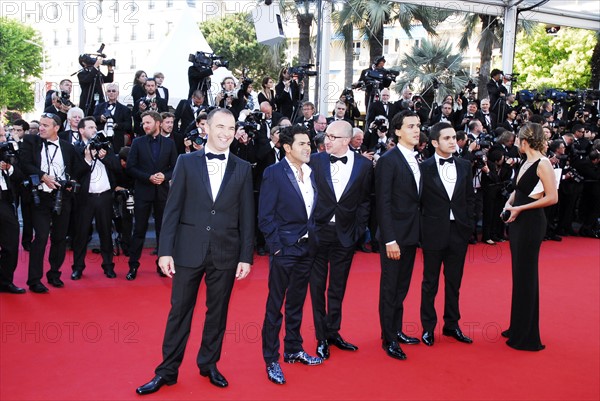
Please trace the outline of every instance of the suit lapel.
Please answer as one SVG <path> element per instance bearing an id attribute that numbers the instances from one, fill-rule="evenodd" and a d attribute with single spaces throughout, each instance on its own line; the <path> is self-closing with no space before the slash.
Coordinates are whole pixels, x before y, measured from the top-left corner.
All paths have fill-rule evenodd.
<path id="1" fill-rule="evenodd" d="M 297 179 L 291 167 L 285 158 L 285 163 L 283 165 L 284 171 L 296 192 L 302 202 L 303 203 L 304 203 L 302 194 L 297 182 Z"/>
<path id="2" fill-rule="evenodd" d="M 361 168 L 361 162 L 362 160 L 356 155 L 354 155 L 354 161 L 352 170 L 347 184 L 346 185 L 342 194 L 340 197 L 340 201 L 341 201 L 343 197 L 347 194 L 358 178 Z"/>
<path id="3" fill-rule="evenodd" d="M 433 178 L 434 183 L 443 194 L 449 200 L 448 194 L 442 181 L 440 176 L 436 165 L 436 161 L 434 156 L 432 156 L 425 162 L 423 163 L 427 163 L 430 159 L 431 161 L 427 167 L 429 171 L 429 173 Z"/>
<path id="4" fill-rule="evenodd" d="M 237 164 L 233 159 L 231 152 L 230 154 L 227 161 L 225 173 L 222 180 L 217 196 L 215 198 L 215 202 L 223 192 L 235 169 Z"/>
<path id="5" fill-rule="evenodd" d="M 453 193 L 453 199 L 458 189 L 462 184 L 462 181 L 466 178 L 463 170 L 460 165 L 459 166 L 458 160 L 456 157 L 452 156 L 453 157 L 457 173 L 457 177 L 454 188 Z"/>
<path id="6" fill-rule="evenodd" d="M 209 178 L 208 173 L 207 165 L 205 156 L 205 152 L 204 148 L 194 153 L 196 153 L 200 161 L 200 171 L 201 179 L 209 196 L 213 199 L 213 203 L 215 198 L 213 197 Z"/>
<path id="7" fill-rule="evenodd" d="M 405 167 L 410 174 L 412 175 L 412 179 L 413 187 L 416 193 L 418 193 L 418 191 L 415 180 L 414 179 L 414 174 L 410 165 L 398 147 L 397 145 L 394 150 L 394 151 L 397 156 L 396 156 Z M 420 175 L 420 179 L 422 180 L 422 175 Z M 420 188 L 422 183 L 420 183 L 419 188 Z"/>
<path id="8" fill-rule="evenodd" d="M 333 196 L 335 200 L 335 193 L 331 175 L 331 171 L 330 162 L 328 157 L 322 157 L 321 166 L 323 170 L 323 174 L 325 175 L 326 181 L 330 190 L 333 195 Z"/>

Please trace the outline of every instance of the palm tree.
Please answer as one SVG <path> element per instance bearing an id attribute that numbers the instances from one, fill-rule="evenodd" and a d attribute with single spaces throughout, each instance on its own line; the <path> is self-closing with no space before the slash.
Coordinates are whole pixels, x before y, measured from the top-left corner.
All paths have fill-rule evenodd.
<path id="1" fill-rule="evenodd" d="M 398 78 L 396 87 L 402 87 L 407 84 L 411 84 L 416 91 L 420 92 L 425 100 L 439 102 L 447 95 L 456 93 L 466 86 L 469 78 L 468 71 L 462 68 L 462 57 L 460 53 L 452 54 L 452 46 L 448 43 L 443 43 L 438 40 L 430 40 L 424 39 L 419 46 L 413 46 L 410 52 L 404 55 L 400 60 L 401 73 Z"/>
<path id="2" fill-rule="evenodd" d="M 600 89 L 600 31 L 596 31 L 596 38 L 597 42 L 593 51 L 591 61 L 591 89 Z"/>
<path id="3" fill-rule="evenodd" d="M 502 42 L 504 27 L 503 21 L 499 17 L 482 14 L 466 14 L 464 21 L 464 28 L 459 45 L 460 50 L 463 51 L 469 47 L 469 40 L 474 36 L 477 27 L 481 22 L 481 31 L 479 35 L 477 46 L 480 53 L 480 67 L 478 79 L 478 98 L 482 99 L 488 96 L 486 85 L 489 79 L 489 75 L 491 70 L 491 61 L 493 49 L 499 47 Z M 523 20 L 519 20 L 517 29 L 522 30 L 528 35 L 532 33 L 535 23 L 531 21 Z"/>

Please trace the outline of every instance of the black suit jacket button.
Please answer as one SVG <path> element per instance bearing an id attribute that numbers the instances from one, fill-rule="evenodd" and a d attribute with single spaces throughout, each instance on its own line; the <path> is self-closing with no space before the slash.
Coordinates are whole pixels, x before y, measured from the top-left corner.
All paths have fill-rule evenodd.
<path id="1" fill-rule="evenodd" d="M 215 210 L 211 210 L 211 214 L 214 215 L 216 214 L 216 211 Z"/>
<path id="2" fill-rule="evenodd" d="M 207 231 L 210 231 L 211 229 L 210 225 L 209 227 L 208 225 L 206 228 Z"/>

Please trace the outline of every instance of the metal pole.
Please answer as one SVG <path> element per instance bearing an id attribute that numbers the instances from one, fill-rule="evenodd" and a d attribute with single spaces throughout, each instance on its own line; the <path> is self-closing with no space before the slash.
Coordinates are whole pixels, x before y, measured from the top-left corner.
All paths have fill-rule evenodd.
<path id="1" fill-rule="evenodd" d="M 318 92 L 318 97 L 315 103 L 317 105 L 317 110 L 322 114 L 327 114 L 328 109 L 329 89 L 329 69 L 330 47 L 329 41 L 331 37 L 332 14 L 332 0 L 320 0 L 322 4 L 319 15 L 321 21 L 322 27 L 320 42 L 319 65 L 318 73 L 319 77 L 318 81 L 319 85 Z"/>
<path id="2" fill-rule="evenodd" d="M 322 11 L 322 0 L 317 0 L 317 12 L 316 16 L 317 20 L 317 45 L 315 57 L 315 62 L 317 71 L 320 71 L 321 63 L 320 56 L 322 48 L 323 24 Z M 320 91 L 320 86 L 321 78 L 319 73 L 315 80 L 315 85 L 314 98 L 313 102 L 315 105 L 317 112 L 321 112 L 319 110 L 318 102 Z"/>
<path id="3" fill-rule="evenodd" d="M 518 14 L 518 9 L 514 4 L 514 0 L 511 0 L 505 9 L 504 20 L 504 31 L 502 51 L 502 65 L 504 74 L 512 74 L 513 68 L 516 39 L 516 33 Z"/>

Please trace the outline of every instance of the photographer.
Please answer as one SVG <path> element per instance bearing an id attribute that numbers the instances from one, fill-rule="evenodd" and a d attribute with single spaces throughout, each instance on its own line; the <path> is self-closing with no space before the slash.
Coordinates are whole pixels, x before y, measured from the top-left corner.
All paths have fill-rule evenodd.
<path id="1" fill-rule="evenodd" d="M 387 140 L 390 136 L 389 127 L 389 120 L 384 116 L 377 116 L 373 122 L 370 125 L 364 141 L 368 150 L 372 152 L 375 160 L 387 150 Z"/>
<path id="2" fill-rule="evenodd" d="M 328 125 L 335 121 L 340 121 L 340 120 L 348 122 L 353 128 L 354 126 L 354 122 L 352 119 L 348 119 L 346 116 L 347 106 L 346 108 L 346 103 L 343 102 L 338 100 L 335 104 L 335 108 L 333 112 L 333 116 L 328 118 L 327 117 L 327 121 Z"/>
<path id="3" fill-rule="evenodd" d="M 298 106 L 304 95 L 304 82 L 302 81 L 298 82 L 297 77 L 295 79 L 290 73 L 288 68 L 284 67 L 280 72 L 279 77 L 279 81 L 275 88 L 275 103 L 277 106 L 277 110 L 286 117 L 292 120 L 296 115 Z"/>
<path id="4" fill-rule="evenodd" d="M 129 135 L 132 131 L 132 119 L 131 112 L 128 107 L 118 102 L 119 92 L 118 84 L 108 84 L 106 90 L 108 101 L 101 103 L 95 108 L 94 115 L 98 128 L 104 131 L 107 138 L 111 139 L 114 152 L 117 154 L 126 142 L 125 137 Z"/>
<path id="5" fill-rule="evenodd" d="M 113 208 L 119 212 L 113 215 L 113 219 L 115 224 L 115 228 L 118 234 L 117 242 L 122 251 L 124 256 L 128 257 L 132 234 L 133 224 L 134 194 L 133 188 L 134 186 L 134 179 L 126 172 L 127 163 L 127 159 L 131 148 L 126 146 L 120 149 L 118 156 L 120 163 L 120 169 L 116 172 L 115 177 L 116 186 L 114 189 L 114 198 Z"/>
<path id="6" fill-rule="evenodd" d="M 48 292 L 48 288 L 41 283 L 43 272 L 43 260 L 49 235 L 51 237 L 51 243 L 49 255 L 50 270 L 47 274 L 48 283 L 57 288 L 63 287 L 64 283 L 60 279 L 60 270 L 65 258 L 67 229 L 68 231 L 71 206 L 71 192 L 78 187 L 71 180 L 80 178 L 88 169 L 83 159 L 76 151 L 72 144 L 58 138 L 58 132 L 61 121 L 57 115 L 44 113 L 40 119 L 39 136 L 28 135 L 24 137 L 21 155 L 21 167 L 24 174 L 41 185 L 32 185 L 34 204 L 32 212 L 32 219 L 35 237 L 32 243 L 29 261 L 29 271 L 27 283 L 31 291 L 38 293 Z"/>
<path id="7" fill-rule="evenodd" d="M 134 76 L 133 85 L 131 95 L 134 104 L 138 102 L 140 98 L 145 96 L 144 84 L 148 78 L 146 72 L 142 70 L 137 70 Z"/>
<path id="8" fill-rule="evenodd" d="M 255 145 L 254 138 L 260 127 L 261 120 L 256 117 L 258 113 L 252 113 L 248 108 L 241 111 L 237 124 L 236 125 L 236 131 L 234 139 L 230 146 L 230 151 L 234 154 L 242 159 L 247 161 L 252 164 L 256 164 Z"/>
<path id="9" fill-rule="evenodd" d="M 59 132 L 64 131 L 64 125 L 67 120 L 67 114 L 71 107 L 69 103 L 66 104 L 62 102 L 62 99 L 59 93 L 55 92 L 51 95 L 52 105 L 45 108 L 43 113 L 50 113 L 58 115 L 61 121 L 59 128 Z"/>
<path id="10" fill-rule="evenodd" d="M 302 104 L 302 116 L 298 116 L 294 122 L 294 124 L 301 124 L 310 130 L 313 129 L 313 119 L 315 112 L 315 105 L 311 102 L 307 101 Z"/>
<path id="11" fill-rule="evenodd" d="M 62 79 L 59 84 L 59 91 L 50 90 L 46 93 L 46 97 L 44 107 L 45 109 L 49 107 L 53 104 L 52 98 L 52 94 L 55 93 L 64 98 L 69 99 L 72 92 L 72 81 L 68 79 Z"/>
<path id="12" fill-rule="evenodd" d="M 577 168 L 585 179 L 580 206 L 580 216 L 582 224 L 578 235 L 595 238 L 600 238 L 600 226 L 599 222 L 600 214 L 600 152 L 595 149 L 590 152 L 588 157 L 578 163 Z"/>
<path id="13" fill-rule="evenodd" d="M 493 135 L 493 132 L 496 127 L 497 123 L 497 115 L 490 111 L 490 100 L 486 98 L 480 101 L 480 110 L 475 113 L 475 117 L 481 122 L 484 128 L 485 133 Z"/>
<path id="14" fill-rule="evenodd" d="M 375 58 L 371 67 L 363 70 L 361 72 L 358 83 L 357 83 L 352 86 L 364 86 L 365 90 L 365 110 L 368 112 L 370 104 L 378 89 L 389 88 L 392 82 L 391 80 L 385 79 L 380 82 L 370 77 L 373 71 L 378 72 L 386 71 L 385 66 L 386 60 L 384 56 L 380 56 Z"/>
<path id="15" fill-rule="evenodd" d="M 183 150 L 181 153 L 178 149 L 178 154 L 194 152 L 203 148 L 207 141 L 207 136 L 205 128 L 207 120 L 207 113 L 203 111 L 199 113 L 194 122 L 196 128 L 193 129 L 185 133 L 183 137 Z"/>
<path id="16" fill-rule="evenodd" d="M 390 102 L 390 93 L 389 89 L 385 88 L 381 90 L 381 100 L 375 101 L 371 103 L 366 120 L 367 126 L 370 126 L 373 121 L 379 116 L 383 116 L 389 120 L 400 110 L 394 102 Z"/>
<path id="17" fill-rule="evenodd" d="M 215 103 L 218 107 L 228 109 L 234 114 L 234 118 L 237 120 L 239 113 L 243 108 L 242 106 L 244 103 L 244 96 L 240 99 L 237 92 L 235 90 L 235 81 L 233 77 L 225 77 L 221 83 L 222 90 L 216 95 L 215 99 Z"/>
<path id="18" fill-rule="evenodd" d="M 481 184 L 483 195 L 482 230 L 482 242 L 492 246 L 497 242 L 504 242 L 504 223 L 500 218 L 503 206 L 508 198 L 508 196 L 512 190 L 511 185 L 512 168 L 504 163 L 505 159 L 500 149 L 494 149 L 489 152 L 486 166 L 482 169 Z"/>
<path id="19" fill-rule="evenodd" d="M 346 103 L 346 115 L 345 113 L 346 120 L 350 120 L 354 122 L 355 119 L 360 118 L 361 114 L 355 102 L 354 96 L 352 88 L 345 88 L 340 96 L 339 101 Z"/>
<path id="20" fill-rule="evenodd" d="M 179 102 L 175 111 L 174 132 L 178 132 L 182 134 L 186 134 L 195 128 L 195 118 L 202 112 L 206 110 L 204 103 L 205 96 L 201 90 L 195 90 L 190 99 L 183 99 Z"/>
<path id="21" fill-rule="evenodd" d="M 168 107 L 164 99 L 158 98 L 156 91 L 156 81 L 152 78 L 148 78 L 144 84 L 144 88 L 146 95 L 134 103 L 133 110 L 134 129 L 136 137 L 144 136 L 144 131 L 142 127 L 142 114 L 147 111 L 152 111 L 160 113 L 168 111 Z"/>
<path id="22" fill-rule="evenodd" d="M 468 134 L 471 132 L 469 127 L 471 122 L 476 119 L 476 115 L 478 107 L 476 102 L 472 101 L 468 103 L 466 109 L 466 113 L 463 114 L 458 125 L 455 127 L 457 131 L 461 130 L 466 132 Z M 481 124 L 481 132 L 483 132 L 483 124 Z"/>
<path id="23" fill-rule="evenodd" d="M 84 116 L 91 116 L 97 104 L 104 102 L 103 83 L 112 83 L 114 78 L 114 65 L 107 65 L 108 72 L 106 76 L 100 71 L 100 67 L 103 63 L 104 58 L 100 56 L 94 58 L 87 55 L 82 55 L 79 59 L 79 63 L 83 68 L 77 75 L 81 90 L 79 106 L 84 112 Z"/>
<path id="24" fill-rule="evenodd" d="M 498 69 L 493 69 L 490 74 L 491 78 L 489 82 L 485 85 L 487 90 L 491 106 L 491 110 L 498 115 L 502 115 L 505 113 L 501 109 L 505 99 L 509 92 L 506 87 L 502 85 L 501 81 L 503 73 L 504 72 Z"/>
<path id="25" fill-rule="evenodd" d="M 76 207 L 77 223 L 73 243 L 73 261 L 71 279 L 78 280 L 82 278 L 82 273 L 86 266 L 85 259 L 89 234 L 92 228 L 92 220 L 94 220 L 100 241 L 100 251 L 102 258 L 102 268 L 107 278 L 115 278 L 113 255 L 112 232 L 111 234 L 112 218 L 113 190 L 116 184 L 115 175 L 120 169 L 119 161 L 110 146 L 110 142 L 102 133 L 98 133 L 94 117 L 86 117 L 79 122 L 79 129 L 81 141 L 75 145 L 77 151 L 84 155 L 84 159 L 89 167 L 86 173 L 82 178 L 80 191 L 76 196 Z"/>

